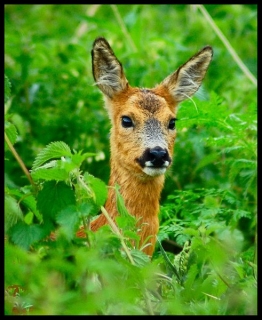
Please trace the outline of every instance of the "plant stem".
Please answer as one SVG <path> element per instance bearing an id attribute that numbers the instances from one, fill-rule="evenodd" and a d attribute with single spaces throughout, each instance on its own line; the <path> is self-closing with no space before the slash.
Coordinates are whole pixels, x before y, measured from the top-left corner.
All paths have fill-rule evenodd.
<path id="1" fill-rule="evenodd" d="M 5 140 L 11 152 L 15 158 L 25 174 L 32 186 L 35 188 L 36 186 L 29 172 L 24 163 L 16 151 L 8 137 L 5 132 Z"/>
<path id="2" fill-rule="evenodd" d="M 103 206 L 101 206 L 101 210 L 102 212 L 105 216 L 108 221 L 108 222 L 115 234 L 117 234 L 119 237 L 124 250 L 126 253 L 131 263 L 131 264 L 135 265 L 135 263 L 125 243 L 122 235 L 112 219 L 111 218 L 106 210 Z"/>
<path id="3" fill-rule="evenodd" d="M 256 86 L 257 86 L 257 80 L 254 76 L 245 65 L 240 58 L 227 39 L 218 27 L 203 5 L 195 5 L 201 12 L 203 14 L 207 21 L 220 39 L 227 49 L 239 67 L 250 81 Z"/>
<path id="4" fill-rule="evenodd" d="M 120 15 L 118 9 L 116 5 L 110 5 L 118 22 L 123 33 L 126 38 L 129 42 L 134 52 L 137 52 L 137 49 L 127 29 L 125 24 L 124 24 L 123 20 Z"/>

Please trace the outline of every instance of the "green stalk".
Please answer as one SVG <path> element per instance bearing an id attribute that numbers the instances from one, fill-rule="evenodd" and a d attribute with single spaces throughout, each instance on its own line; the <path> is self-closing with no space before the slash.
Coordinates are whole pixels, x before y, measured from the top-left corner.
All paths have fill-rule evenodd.
<path id="1" fill-rule="evenodd" d="M 250 81 L 256 86 L 257 86 L 257 80 L 254 76 L 245 65 L 240 58 L 227 39 L 218 27 L 203 5 L 195 5 L 201 12 L 206 19 L 207 21 L 225 46 L 239 67 Z"/>
<path id="2" fill-rule="evenodd" d="M 35 188 L 36 186 L 29 172 L 24 163 L 16 151 L 8 137 L 5 132 L 5 140 L 11 152 L 15 158 L 22 169 L 24 173 L 33 187 Z"/>
<path id="3" fill-rule="evenodd" d="M 122 246 L 128 257 L 132 265 L 135 265 L 135 263 L 124 241 L 124 239 L 121 233 L 117 227 L 114 222 L 111 218 L 106 210 L 103 206 L 101 206 L 101 210 L 102 212 L 105 216 L 108 221 L 109 224 L 113 231 L 120 239 Z"/>

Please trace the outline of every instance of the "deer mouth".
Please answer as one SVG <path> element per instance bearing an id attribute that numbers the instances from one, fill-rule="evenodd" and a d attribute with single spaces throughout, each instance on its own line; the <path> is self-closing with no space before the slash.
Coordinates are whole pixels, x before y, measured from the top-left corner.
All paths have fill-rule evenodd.
<path id="1" fill-rule="evenodd" d="M 141 166 L 144 173 L 151 176 L 156 176 L 164 174 L 171 163 L 171 159 L 169 155 L 167 150 L 160 147 L 157 147 L 153 148 L 147 148 L 141 157 L 136 159 L 136 160 L 140 165 Z"/>

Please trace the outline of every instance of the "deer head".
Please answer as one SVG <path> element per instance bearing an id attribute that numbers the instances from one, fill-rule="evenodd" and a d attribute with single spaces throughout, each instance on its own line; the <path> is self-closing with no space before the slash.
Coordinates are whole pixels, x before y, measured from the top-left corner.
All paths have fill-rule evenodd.
<path id="1" fill-rule="evenodd" d="M 93 45 L 92 56 L 92 63 L 93 75 L 97 85 L 105 96 L 105 104 L 112 122 L 111 139 L 111 160 L 120 168 L 142 178 L 159 176 L 165 173 L 167 168 L 171 165 L 173 152 L 173 148 L 176 135 L 175 125 L 176 117 L 176 111 L 178 103 L 190 97 L 197 91 L 203 80 L 212 57 L 212 47 L 206 46 L 153 89 L 146 89 L 134 88 L 130 86 L 126 78 L 122 65 L 116 57 L 108 42 L 102 37 L 96 39 Z"/>

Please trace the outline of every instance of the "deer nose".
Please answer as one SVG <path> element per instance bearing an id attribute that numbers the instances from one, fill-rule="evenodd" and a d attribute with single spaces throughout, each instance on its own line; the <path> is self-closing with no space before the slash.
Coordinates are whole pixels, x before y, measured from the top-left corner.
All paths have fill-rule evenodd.
<path id="1" fill-rule="evenodd" d="M 152 163 L 154 167 L 161 167 L 165 162 L 170 160 L 167 150 L 160 147 L 155 147 L 153 148 L 148 150 L 148 160 Z"/>

